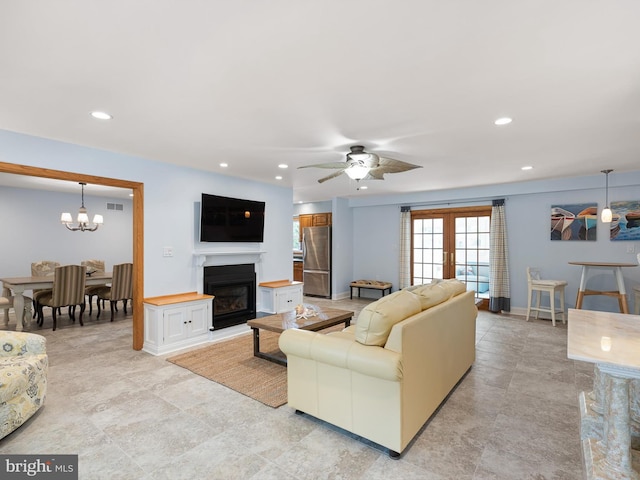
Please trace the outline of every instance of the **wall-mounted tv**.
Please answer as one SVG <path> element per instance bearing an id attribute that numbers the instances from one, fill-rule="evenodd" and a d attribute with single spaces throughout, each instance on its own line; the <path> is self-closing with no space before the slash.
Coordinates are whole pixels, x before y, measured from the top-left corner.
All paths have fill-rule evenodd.
<path id="1" fill-rule="evenodd" d="M 264 230 L 264 220 L 265 202 L 239 199 L 207 194 L 203 193 L 201 203 L 200 230 L 200 242 L 263 242 Z"/>

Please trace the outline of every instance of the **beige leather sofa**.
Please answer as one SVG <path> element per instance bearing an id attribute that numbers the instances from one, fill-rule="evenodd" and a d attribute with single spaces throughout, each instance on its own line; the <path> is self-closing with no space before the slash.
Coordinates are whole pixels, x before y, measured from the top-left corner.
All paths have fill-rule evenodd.
<path id="1" fill-rule="evenodd" d="M 398 457 L 475 361 L 475 324 L 477 313 L 473 291 L 466 291 L 465 284 L 456 280 L 447 280 L 393 293 L 365 307 L 354 325 L 342 331 L 328 334 L 294 329 L 284 331 L 279 340 L 280 349 L 288 356 L 288 406 L 304 412 L 388 448 L 391 457 Z"/>

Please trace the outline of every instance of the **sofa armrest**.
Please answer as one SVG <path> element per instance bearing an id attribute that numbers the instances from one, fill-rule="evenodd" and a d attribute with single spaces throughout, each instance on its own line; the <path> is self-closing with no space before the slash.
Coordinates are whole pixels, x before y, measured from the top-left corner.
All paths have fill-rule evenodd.
<path id="1" fill-rule="evenodd" d="M 288 357 L 295 356 L 354 371 L 369 376 L 392 381 L 400 381 L 403 375 L 402 360 L 401 354 L 376 346 L 366 346 L 350 339 L 303 330 L 289 329 L 283 332 L 279 339 L 279 347 Z"/>
<path id="2" fill-rule="evenodd" d="M 25 355 L 31 355 L 46 354 L 46 338 L 40 335 L 23 332 L 17 332 L 5 331 L 0 334 L 0 357 L 5 357 Z"/>

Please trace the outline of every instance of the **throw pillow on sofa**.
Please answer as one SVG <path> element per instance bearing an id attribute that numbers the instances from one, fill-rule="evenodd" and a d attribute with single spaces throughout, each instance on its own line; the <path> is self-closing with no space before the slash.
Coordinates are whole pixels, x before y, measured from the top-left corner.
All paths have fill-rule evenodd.
<path id="1" fill-rule="evenodd" d="M 441 303 L 449 299 L 466 291 L 466 285 L 461 281 L 454 279 L 449 279 L 445 280 L 439 280 L 434 283 L 422 285 L 412 290 L 412 292 L 419 297 L 421 304 L 421 310 L 425 310 Z"/>
<path id="2" fill-rule="evenodd" d="M 409 317 L 418 313 L 422 310 L 420 301 L 417 295 L 404 290 L 400 290 L 384 297 L 368 305 L 363 309 L 358 317 L 355 330 L 355 338 L 357 342 L 366 345 L 384 346 L 386 342 L 392 327 L 397 323 Z"/>

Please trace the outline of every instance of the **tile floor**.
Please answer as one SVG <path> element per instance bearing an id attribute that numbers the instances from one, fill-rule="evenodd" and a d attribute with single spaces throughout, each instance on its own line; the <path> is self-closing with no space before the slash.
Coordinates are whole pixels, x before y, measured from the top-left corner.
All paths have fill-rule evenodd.
<path id="1" fill-rule="evenodd" d="M 552 327 L 549 321 L 525 322 L 522 318 L 480 313 L 477 323 L 477 359 L 471 370 L 398 461 L 390 459 L 383 450 L 307 416 L 297 416 L 290 407 L 271 408 L 149 354 L 131 350 L 131 319 L 120 312 L 114 323 L 86 319 L 84 328 L 66 322 L 53 333 L 48 320 L 39 332 L 47 337 L 50 363 L 48 396 L 44 407 L 22 427 L 0 441 L 0 453 L 45 454 L 79 454 L 79 479 L 292 479 L 423 479 L 511 479 L 582 479 L 582 466 L 579 435 L 578 391 L 592 389 L 592 366 L 566 359 L 566 325 Z M 336 307 L 358 311 L 371 300 L 357 299 L 332 302 Z M 328 300 L 305 299 L 311 303 L 322 303 Z"/>

